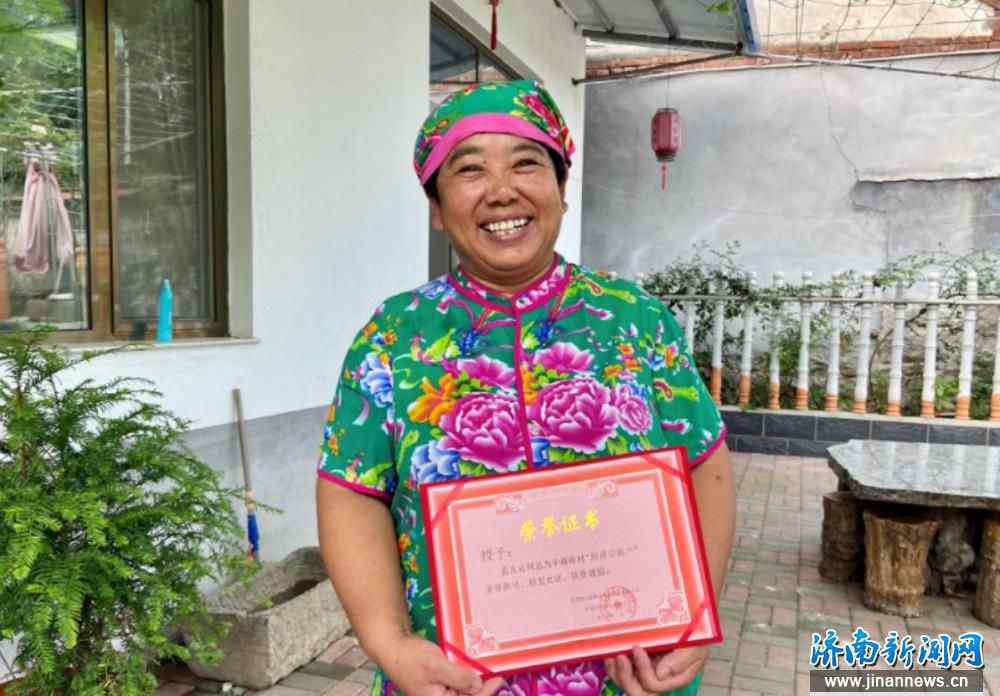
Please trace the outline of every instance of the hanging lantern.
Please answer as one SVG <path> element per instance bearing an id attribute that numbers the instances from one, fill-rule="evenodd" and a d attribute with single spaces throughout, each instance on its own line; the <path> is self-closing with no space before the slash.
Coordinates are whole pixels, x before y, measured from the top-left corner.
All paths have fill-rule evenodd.
<path id="1" fill-rule="evenodd" d="M 672 108 L 662 108 L 657 110 L 653 117 L 651 127 L 651 146 L 658 160 L 661 164 L 661 187 L 665 192 L 667 184 L 667 163 L 674 160 L 681 146 L 681 128 L 679 111 Z"/>
<path id="2" fill-rule="evenodd" d="M 487 4 L 492 7 L 491 29 L 490 50 L 495 51 L 497 46 L 498 23 L 497 22 L 497 10 L 501 0 L 487 0 Z"/>

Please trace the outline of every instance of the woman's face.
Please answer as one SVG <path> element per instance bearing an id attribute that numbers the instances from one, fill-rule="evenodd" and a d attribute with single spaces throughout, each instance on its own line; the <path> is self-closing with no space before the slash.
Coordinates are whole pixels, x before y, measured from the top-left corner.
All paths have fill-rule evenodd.
<path id="1" fill-rule="evenodd" d="M 544 146 L 531 140 L 512 135 L 486 133 L 470 136 L 455 147 L 438 170 L 437 185 L 439 200 L 430 200 L 432 226 L 445 231 L 462 261 L 464 270 L 478 280 L 502 292 L 514 292 L 526 286 L 543 274 L 550 266 L 563 214 L 564 185 L 557 181 L 555 168 Z"/>

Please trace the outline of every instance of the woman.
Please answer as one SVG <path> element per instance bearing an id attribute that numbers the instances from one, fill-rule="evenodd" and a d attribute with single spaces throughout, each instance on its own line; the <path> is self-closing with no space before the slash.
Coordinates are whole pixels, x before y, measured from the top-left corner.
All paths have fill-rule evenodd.
<path id="1" fill-rule="evenodd" d="M 734 533 L 734 496 L 722 423 L 668 309 L 634 284 L 567 263 L 554 250 L 564 212 L 565 185 L 574 147 L 564 122 L 549 94 L 535 82 L 482 83 L 453 96 L 427 119 L 416 142 L 415 168 L 429 199 L 433 227 L 446 231 L 462 262 L 460 270 L 385 301 L 351 345 L 326 426 L 317 489 L 320 542 L 330 575 L 364 650 L 379 664 L 373 694 L 571 694 L 575 696 L 661 693 L 694 694 L 708 649 L 699 645 L 650 658 L 641 648 L 611 659 L 562 666 L 485 683 L 473 670 L 451 663 L 435 643 L 434 614 L 418 488 L 428 482 L 522 470 L 625 452 L 680 445 L 687 447 L 716 594 L 721 590 Z"/>

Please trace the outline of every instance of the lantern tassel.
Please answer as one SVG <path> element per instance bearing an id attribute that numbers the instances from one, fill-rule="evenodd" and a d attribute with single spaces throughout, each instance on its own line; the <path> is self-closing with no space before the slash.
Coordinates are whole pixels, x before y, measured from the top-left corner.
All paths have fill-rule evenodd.
<path id="1" fill-rule="evenodd" d="M 497 46 L 498 25 L 497 16 L 497 9 L 499 4 L 499 0 L 490 0 L 490 4 L 492 8 L 491 29 L 490 50 L 495 51 Z"/>
<path id="2" fill-rule="evenodd" d="M 665 161 L 661 165 L 661 190 L 666 192 L 667 188 L 667 175 L 668 177 L 667 169 L 667 165 Z"/>

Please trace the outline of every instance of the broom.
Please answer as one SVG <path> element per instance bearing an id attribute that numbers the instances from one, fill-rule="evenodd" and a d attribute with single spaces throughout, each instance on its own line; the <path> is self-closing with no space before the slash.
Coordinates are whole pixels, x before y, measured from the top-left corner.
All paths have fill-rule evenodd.
<path id="1" fill-rule="evenodd" d="M 260 537 L 256 514 L 256 508 L 248 458 L 246 453 L 242 401 L 240 389 L 236 388 L 233 392 L 237 413 L 238 434 L 245 491 L 245 503 L 247 514 L 248 549 L 247 553 L 248 559 L 259 561 L 260 543 Z"/>

